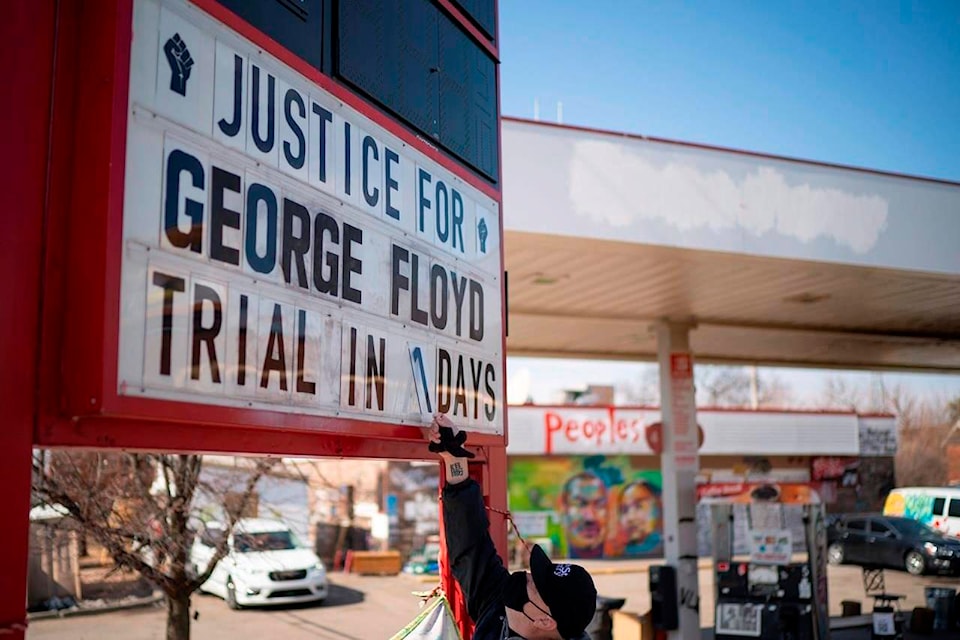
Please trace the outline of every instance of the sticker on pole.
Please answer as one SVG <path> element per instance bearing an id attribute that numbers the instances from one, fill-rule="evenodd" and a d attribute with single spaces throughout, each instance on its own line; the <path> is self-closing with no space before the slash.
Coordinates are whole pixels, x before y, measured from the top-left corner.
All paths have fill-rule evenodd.
<path id="1" fill-rule="evenodd" d="M 750 555 L 750 561 L 755 564 L 772 565 L 784 565 L 790 563 L 792 554 L 792 538 L 791 531 L 786 529 L 770 529 L 768 530 L 753 530 L 749 531 Z"/>
<path id="2" fill-rule="evenodd" d="M 422 416 L 444 411 L 466 430 L 502 434 L 504 411 L 501 230 L 499 204 L 457 174 L 466 170 L 441 164 L 412 148 L 383 126 L 389 117 L 368 118 L 207 14 L 180 0 L 134 0 L 134 13 L 124 191 L 117 388 L 121 396 L 392 423 L 422 423 Z"/>

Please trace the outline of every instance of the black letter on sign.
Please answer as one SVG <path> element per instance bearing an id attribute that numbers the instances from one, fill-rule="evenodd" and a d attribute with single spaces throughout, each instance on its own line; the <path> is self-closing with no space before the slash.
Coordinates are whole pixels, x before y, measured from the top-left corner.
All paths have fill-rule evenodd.
<path id="1" fill-rule="evenodd" d="M 438 356 L 436 386 L 437 384 L 436 393 L 438 409 L 439 413 L 448 413 L 450 409 L 452 397 L 450 386 L 452 382 L 452 371 L 451 360 L 449 352 L 442 348 L 438 348 Z"/>
<path id="2" fill-rule="evenodd" d="M 276 197 L 271 189 L 261 183 L 253 183 L 248 187 L 247 194 L 245 241 L 245 250 L 247 261 L 254 270 L 260 273 L 267 274 L 272 272 L 276 263 L 278 207 Z M 259 206 L 261 200 L 266 206 L 266 241 L 265 254 L 261 257 L 257 253 Z"/>
<path id="3" fill-rule="evenodd" d="M 442 243 L 446 243 L 448 239 L 450 230 L 449 207 L 449 198 L 446 185 L 442 181 L 438 180 L 436 184 L 435 195 L 435 212 L 436 224 L 435 229 L 437 237 Z"/>
<path id="4" fill-rule="evenodd" d="M 327 181 L 326 174 L 326 154 L 327 124 L 332 122 L 333 117 L 331 112 L 313 102 L 312 107 L 312 112 L 320 117 L 320 124 L 318 133 L 319 137 L 319 156 L 318 177 L 320 181 L 325 183 Z"/>
<path id="5" fill-rule="evenodd" d="M 465 379 L 463 363 L 464 359 L 462 355 L 458 355 L 457 360 L 456 382 L 455 391 L 454 415 L 458 415 L 457 408 L 462 406 L 462 415 L 467 416 L 467 403 L 466 396 Z"/>
<path id="6" fill-rule="evenodd" d="M 240 265 L 238 249 L 223 245 L 223 227 L 240 230 L 240 213 L 226 208 L 224 204 L 224 191 L 228 190 L 239 194 L 241 190 L 241 181 L 239 176 L 214 166 L 212 170 L 211 185 L 212 189 L 210 255 L 211 259 L 234 265 Z"/>
<path id="7" fill-rule="evenodd" d="M 200 365 L 201 343 L 206 343 L 207 354 L 210 364 L 212 382 L 220 384 L 220 376 L 214 341 L 221 329 L 222 321 L 222 315 L 221 300 L 214 289 L 200 284 L 194 284 L 194 295 L 191 372 L 191 378 L 198 381 L 200 377 Z M 213 306 L 213 321 L 211 327 L 203 327 L 203 301 L 210 301 Z"/>
<path id="8" fill-rule="evenodd" d="M 239 133 L 241 124 L 241 104 L 243 73 L 243 60 L 240 56 L 235 54 L 234 57 L 234 82 L 233 115 L 232 122 L 228 122 L 224 119 L 218 120 L 218 125 L 221 131 L 227 136 L 234 137 Z"/>
<path id="9" fill-rule="evenodd" d="M 396 220 L 400 220 L 401 215 L 399 210 L 392 205 L 392 194 L 398 191 L 399 187 L 398 181 L 392 177 L 391 165 L 399 165 L 399 158 L 398 154 L 389 148 L 385 147 L 385 201 L 385 208 L 386 214 Z"/>
<path id="10" fill-rule="evenodd" d="M 266 353 L 264 359 L 260 384 L 261 388 L 267 388 L 271 371 L 279 372 L 280 389 L 287 391 L 287 373 L 286 369 L 281 306 L 275 303 Z M 275 350 L 278 351 L 278 356 L 273 355 Z"/>
<path id="11" fill-rule="evenodd" d="M 296 256 L 297 283 L 301 288 L 309 289 L 309 281 L 306 270 L 305 256 L 310 246 L 310 217 L 306 208 L 300 204 L 285 198 L 283 202 L 283 232 L 281 244 L 281 264 L 285 282 L 291 284 L 291 257 Z M 299 236 L 294 235 L 294 219 L 299 220 Z"/>
<path id="12" fill-rule="evenodd" d="M 336 220 L 322 212 L 318 212 L 315 220 L 314 233 L 313 262 L 313 271 L 314 285 L 319 292 L 333 296 L 338 296 L 339 266 L 337 255 L 324 249 L 325 244 L 324 235 L 327 234 L 332 243 L 339 244 L 339 228 Z M 324 261 L 330 272 L 324 277 L 323 268 Z"/>
<path id="13" fill-rule="evenodd" d="M 384 357 L 385 347 L 385 338 L 379 338 L 379 358 L 377 358 L 376 346 L 373 335 L 367 335 L 367 363 L 366 372 L 365 405 L 368 410 L 372 407 L 373 386 L 375 386 L 377 401 L 377 407 L 380 411 L 384 411 L 384 395 L 385 361 Z"/>
<path id="14" fill-rule="evenodd" d="M 440 264 L 434 264 L 431 268 L 430 305 L 431 320 L 434 327 L 441 330 L 444 329 L 447 323 L 448 303 L 448 291 L 447 272 Z"/>
<path id="15" fill-rule="evenodd" d="M 487 394 L 487 398 L 484 403 L 485 415 L 488 421 L 493 421 L 496 416 L 496 394 L 492 385 L 496 378 L 496 373 L 493 364 L 487 363 L 485 371 L 485 386 Z"/>
<path id="16" fill-rule="evenodd" d="M 170 375 L 171 363 L 171 348 L 173 325 L 173 302 L 174 292 L 183 292 L 185 288 L 185 279 L 161 273 L 156 271 L 153 276 L 153 284 L 162 288 L 164 292 L 162 316 L 162 329 L 160 371 L 161 375 Z"/>
<path id="17" fill-rule="evenodd" d="M 467 290 L 467 280 L 464 276 L 459 276 L 454 272 L 450 272 L 452 282 L 456 314 L 456 336 L 462 336 L 462 311 L 465 298 L 465 294 Z"/>
<path id="18" fill-rule="evenodd" d="M 355 392 L 356 382 L 356 361 L 357 339 L 357 331 L 355 327 L 350 327 L 350 349 L 349 366 L 348 389 L 348 406 L 356 406 Z"/>
<path id="19" fill-rule="evenodd" d="M 352 257 L 352 248 L 354 244 L 362 244 L 362 230 L 344 222 L 343 229 L 344 238 L 343 247 L 342 298 L 360 304 L 361 302 L 361 291 L 351 286 L 351 273 L 362 274 L 362 260 Z"/>
<path id="20" fill-rule="evenodd" d="M 422 169 L 418 169 L 418 185 L 419 195 L 417 225 L 418 231 L 425 232 L 425 219 L 426 211 L 431 208 L 430 200 L 424 196 L 426 184 L 429 184 L 432 180 L 431 175 Z"/>
<path id="21" fill-rule="evenodd" d="M 298 312 L 297 356 L 296 363 L 297 370 L 296 377 L 296 388 L 297 392 L 302 393 L 315 394 L 316 384 L 315 382 L 305 380 L 304 372 L 305 350 L 306 318 L 306 311 L 301 308 Z"/>
<path id="22" fill-rule="evenodd" d="M 409 251 L 396 245 L 392 245 L 391 252 L 391 262 L 392 266 L 391 281 L 391 314 L 395 316 L 399 315 L 399 295 L 401 289 L 406 290 L 409 288 L 409 279 L 400 273 L 400 263 L 408 263 L 409 259 Z"/>
<path id="23" fill-rule="evenodd" d="M 470 323 L 470 338 L 476 341 L 482 341 L 484 334 L 484 311 L 483 288 L 479 283 L 471 279 L 470 282 L 470 310 L 471 314 Z"/>
<path id="24" fill-rule="evenodd" d="M 419 258 L 418 254 L 412 253 L 411 272 L 412 283 L 411 292 L 411 320 L 425 326 L 428 326 L 428 313 L 419 307 Z"/>
<path id="25" fill-rule="evenodd" d="M 261 138 L 259 133 L 260 105 L 260 68 L 256 65 L 251 65 L 252 73 L 252 82 L 250 87 L 252 102 L 251 114 L 252 118 L 251 126 L 254 143 L 261 152 L 268 153 L 273 149 L 275 132 L 275 99 L 274 95 L 275 83 L 275 77 L 271 74 L 267 73 L 267 132 L 265 137 Z"/>
<path id="26" fill-rule="evenodd" d="M 368 206 L 375 207 L 379 201 L 379 187 L 374 187 L 371 192 L 368 188 L 370 177 L 370 163 L 369 159 L 371 155 L 374 161 L 379 161 L 379 152 L 375 140 L 369 136 L 365 136 L 362 143 L 362 169 L 363 191 L 364 198 Z M 377 176 L 379 179 L 379 171 Z"/>
<path id="27" fill-rule="evenodd" d="M 459 243 L 460 251 L 462 254 L 465 250 L 463 235 L 464 206 L 462 197 L 458 191 L 452 188 L 451 223 L 451 248 L 456 249 Z"/>
<path id="28" fill-rule="evenodd" d="M 247 348 L 248 299 L 248 295 L 240 294 L 240 310 L 238 340 L 238 353 L 237 384 L 240 386 L 245 386 Z"/>
<path id="29" fill-rule="evenodd" d="M 293 117 L 291 109 L 291 105 L 295 103 L 301 119 L 306 116 L 306 107 L 302 98 L 296 90 L 291 88 L 287 90 L 284 101 L 285 119 L 295 135 L 299 144 L 299 150 L 297 154 L 292 155 L 290 141 L 285 141 L 283 145 L 284 156 L 287 162 L 295 169 L 303 168 L 306 155 L 305 137 L 299 123 Z"/>
<path id="30" fill-rule="evenodd" d="M 475 359 L 470 357 L 470 366 L 472 386 L 472 390 L 471 395 L 473 399 L 473 419 L 479 419 L 479 403 L 480 393 L 479 391 L 483 366 L 483 362 L 479 359 Z"/>
<path id="31" fill-rule="evenodd" d="M 181 173 L 186 172 L 192 179 L 192 186 L 200 189 L 204 188 L 204 171 L 201 162 L 193 156 L 176 148 L 170 154 L 167 161 L 164 221 L 165 233 L 171 244 L 178 248 L 187 248 L 196 253 L 201 253 L 202 243 L 203 203 L 185 198 L 185 213 L 191 222 L 190 231 L 184 234 L 178 227 L 180 184 Z"/>

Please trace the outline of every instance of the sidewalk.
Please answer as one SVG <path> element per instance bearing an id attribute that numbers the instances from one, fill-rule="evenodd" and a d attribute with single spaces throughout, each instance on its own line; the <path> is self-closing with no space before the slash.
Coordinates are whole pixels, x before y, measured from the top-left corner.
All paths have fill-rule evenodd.
<path id="1" fill-rule="evenodd" d="M 141 597 L 130 596 L 117 600 L 82 600 L 75 606 L 63 609 L 31 612 L 27 616 L 29 621 L 78 616 L 93 615 L 151 606 L 162 602 L 164 598 L 162 591 L 156 591 L 150 595 Z"/>
<path id="2" fill-rule="evenodd" d="M 608 581 L 622 574 L 636 574 L 642 591 L 646 591 L 647 579 L 650 566 L 664 563 L 662 559 L 620 559 L 616 560 L 576 560 L 572 561 L 585 567 L 594 577 L 601 595 L 621 597 L 629 593 L 622 588 L 622 582 L 616 586 Z M 839 600 L 851 598 L 864 601 L 864 606 L 868 607 L 869 599 L 863 594 L 858 566 L 849 565 L 840 567 L 828 567 L 831 583 L 831 613 L 839 614 Z M 904 602 L 903 613 L 908 621 L 912 607 L 924 604 L 912 592 L 929 583 L 960 588 L 960 580 L 935 576 L 914 577 L 907 574 L 892 571 L 886 575 L 890 592 L 909 593 L 913 596 Z M 698 559 L 698 569 L 700 573 L 702 638 L 714 637 L 712 626 L 713 618 L 713 559 L 708 557 Z M 872 617 L 867 613 L 856 618 L 843 618 L 838 615 L 831 616 L 831 639 L 836 640 L 871 640 Z M 960 629 L 949 631 L 936 631 L 928 636 L 905 631 L 903 636 L 904 640 L 936 639 L 941 640 L 960 640 Z M 648 593 L 642 598 L 631 597 L 624 609 L 638 613 L 649 608 Z M 906 582 L 914 587 L 905 587 Z"/>

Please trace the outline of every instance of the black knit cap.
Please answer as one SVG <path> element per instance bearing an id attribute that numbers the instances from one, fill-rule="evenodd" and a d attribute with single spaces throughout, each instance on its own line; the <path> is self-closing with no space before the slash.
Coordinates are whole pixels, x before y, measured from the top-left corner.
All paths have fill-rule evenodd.
<path id="1" fill-rule="evenodd" d="M 551 616 L 557 623 L 557 630 L 565 640 L 572 640 L 580 637 L 593 618 L 596 608 L 597 591 L 590 575 L 583 567 L 571 564 L 554 564 L 538 544 L 533 546 L 530 558 L 530 569 L 533 580 L 538 592 L 550 610 Z"/>

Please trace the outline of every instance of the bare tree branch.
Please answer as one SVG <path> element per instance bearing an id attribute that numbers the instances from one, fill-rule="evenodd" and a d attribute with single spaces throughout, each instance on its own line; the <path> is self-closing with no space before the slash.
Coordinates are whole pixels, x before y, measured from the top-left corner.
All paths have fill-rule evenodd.
<path id="1" fill-rule="evenodd" d="M 248 507 L 260 478 L 277 464 L 276 460 L 262 459 L 242 467 L 243 481 L 226 487 L 202 480 L 202 456 L 186 454 L 82 453 L 66 451 L 56 451 L 33 458 L 34 496 L 47 505 L 58 505 L 70 515 L 75 526 L 102 546 L 117 566 L 135 571 L 162 590 L 168 601 L 167 639 L 186 640 L 189 636 L 189 596 L 206 580 L 216 565 L 227 554 L 227 537 L 215 549 L 214 560 L 199 577 L 189 570 L 189 557 L 194 534 L 189 525 L 197 507 L 193 501 L 199 491 L 210 489 L 205 497 L 221 501 L 231 529 Z M 231 488 L 240 488 L 238 495 Z"/>

